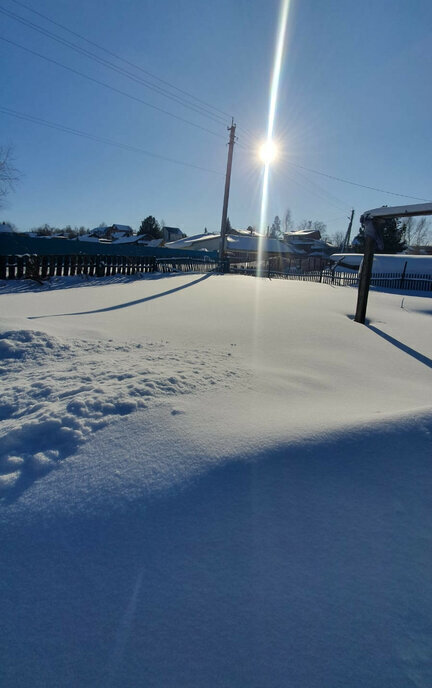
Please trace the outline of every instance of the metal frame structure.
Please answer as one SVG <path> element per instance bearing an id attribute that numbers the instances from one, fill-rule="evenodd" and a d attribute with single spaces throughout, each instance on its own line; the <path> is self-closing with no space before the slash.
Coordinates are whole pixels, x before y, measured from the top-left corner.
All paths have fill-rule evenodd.
<path id="1" fill-rule="evenodd" d="M 432 215 L 432 202 L 405 206 L 395 206 L 391 207 L 385 206 L 369 210 L 364 213 L 360 219 L 361 224 L 364 228 L 365 234 L 365 246 L 364 255 L 359 276 L 359 282 L 357 304 L 356 312 L 354 320 L 362 324 L 365 323 L 368 296 L 369 292 L 375 246 L 382 247 L 382 240 L 380 232 L 380 220 L 402 217 L 411 217 L 428 215 Z"/>

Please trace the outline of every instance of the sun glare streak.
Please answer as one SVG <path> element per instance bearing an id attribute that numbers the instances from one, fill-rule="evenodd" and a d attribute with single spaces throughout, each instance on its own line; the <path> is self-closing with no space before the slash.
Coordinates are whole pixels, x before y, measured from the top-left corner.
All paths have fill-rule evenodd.
<path id="1" fill-rule="evenodd" d="M 269 109 L 266 141 L 264 145 L 267 152 L 276 150 L 273 140 L 274 125 L 276 117 L 280 78 L 284 53 L 287 24 L 290 4 L 290 0 L 282 0 L 281 5 L 276 43 L 273 70 L 270 90 Z M 267 155 L 264 161 L 261 207 L 259 228 L 262 235 L 265 233 L 267 221 L 268 193 L 270 170 L 270 166 L 272 159 L 270 155 Z M 257 263 L 259 267 L 262 259 L 262 239 L 258 241 Z M 260 270 L 258 266 L 257 270 L 258 274 Z"/>
<path id="2" fill-rule="evenodd" d="M 264 145 L 266 150 L 276 150 L 273 140 L 274 125 L 276 117 L 279 86 L 284 53 L 287 24 L 290 5 L 290 0 L 281 0 L 273 69 L 270 91 L 268 121 L 266 141 Z M 259 231 L 261 235 L 258 239 L 257 264 L 257 277 L 261 276 L 262 270 L 263 238 L 265 234 L 267 222 L 268 194 L 270 179 L 270 156 L 267 155 L 264 164 L 262 176 L 262 189 Z M 253 338 L 253 353 L 252 358 L 253 366 L 258 366 L 259 350 L 259 328 L 263 321 L 259 316 L 261 292 L 261 279 L 256 279 L 254 331 Z"/>

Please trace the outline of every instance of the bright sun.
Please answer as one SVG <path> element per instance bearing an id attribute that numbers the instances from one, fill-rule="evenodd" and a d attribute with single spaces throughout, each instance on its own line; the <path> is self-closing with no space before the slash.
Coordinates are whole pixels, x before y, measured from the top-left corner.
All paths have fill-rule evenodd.
<path id="1" fill-rule="evenodd" d="M 259 153 L 260 159 L 266 164 L 273 162 L 277 156 L 277 148 L 274 142 L 270 140 L 265 142 L 260 148 Z"/>

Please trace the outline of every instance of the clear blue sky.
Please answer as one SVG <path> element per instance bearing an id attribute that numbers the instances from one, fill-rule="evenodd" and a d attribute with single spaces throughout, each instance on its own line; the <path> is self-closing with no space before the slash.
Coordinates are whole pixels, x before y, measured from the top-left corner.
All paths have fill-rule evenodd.
<path id="1" fill-rule="evenodd" d="M 22 230 L 43 224 L 96 227 L 101 221 L 138 225 L 149 213 L 189 234 L 220 229 L 229 118 L 215 122 L 113 71 L 1 13 L 1 36 L 214 132 L 218 137 L 153 109 L 0 40 L 2 98 L 0 106 L 127 145 L 218 172 L 199 170 L 76 136 L 1 113 L 0 145 L 13 145 L 16 164 L 23 176 L 0 219 L 13 221 Z M 367 185 L 431 200 L 431 146 L 432 3 L 428 0 L 292 0 L 275 132 L 283 147 L 283 155 L 272 171 L 268 220 L 290 208 L 296 223 L 306 218 L 326 221 L 329 233 L 345 230 L 351 206 L 359 215 L 363 210 L 385 204 L 392 205 L 409 200 L 345 184 L 305 171 L 291 163 Z M 235 149 L 229 213 L 233 227 L 259 223 L 261 169 L 253 149 L 265 135 L 270 81 L 279 8 L 279 0 L 157 0 L 22 0 L 26 5 L 236 118 L 240 146 Z M 11 0 L 0 0 L 0 8 L 14 13 L 154 83 L 160 83 L 91 46 Z"/>

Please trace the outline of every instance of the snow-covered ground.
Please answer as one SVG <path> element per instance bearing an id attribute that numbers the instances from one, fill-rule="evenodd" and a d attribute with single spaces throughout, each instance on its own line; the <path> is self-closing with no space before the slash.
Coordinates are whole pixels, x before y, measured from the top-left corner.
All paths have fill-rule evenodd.
<path id="1" fill-rule="evenodd" d="M 3 392 L 0 402 L 0 619 L 0 685 L 7 687 L 250 687 L 263 688 L 432 686 L 432 583 L 432 499 L 432 299 L 426 295 L 370 293 L 367 327 L 353 322 L 356 294 L 353 288 L 247 277 L 187 274 L 136 280 L 118 277 L 84 282 L 77 278 L 57 278 L 50 290 L 21 283 L 0 283 L 0 359 Z"/>

